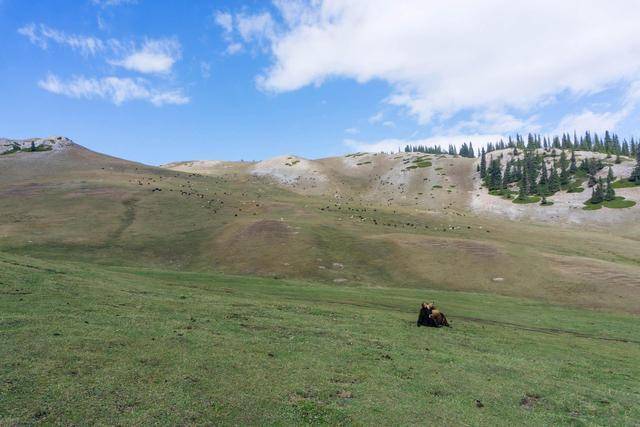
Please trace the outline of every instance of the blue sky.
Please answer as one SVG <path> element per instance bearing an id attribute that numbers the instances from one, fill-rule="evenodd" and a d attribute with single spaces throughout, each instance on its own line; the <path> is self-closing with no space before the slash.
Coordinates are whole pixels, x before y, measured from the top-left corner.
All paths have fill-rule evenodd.
<path id="1" fill-rule="evenodd" d="M 236 1 L 68 0 L 44 1 L 0 0 L 0 95 L 0 136 L 16 138 L 62 134 L 96 151 L 152 164 L 189 159 L 255 160 L 288 153 L 314 158 L 361 150 L 390 150 L 407 143 L 446 145 L 471 140 L 476 144 L 515 133 L 613 129 L 623 136 L 637 135 L 640 92 L 640 10 L 636 1 L 565 1 L 560 5 L 544 0 L 533 6 L 499 0 L 405 1 Z"/>

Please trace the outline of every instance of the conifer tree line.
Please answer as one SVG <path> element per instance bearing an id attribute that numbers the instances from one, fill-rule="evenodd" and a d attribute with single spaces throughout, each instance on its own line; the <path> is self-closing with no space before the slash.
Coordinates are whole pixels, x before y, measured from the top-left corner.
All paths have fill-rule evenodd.
<path id="1" fill-rule="evenodd" d="M 405 152 L 417 152 L 429 154 L 442 154 L 459 155 L 465 157 L 475 158 L 476 156 L 471 142 L 468 144 L 464 142 L 458 151 L 455 146 L 450 144 L 447 150 L 443 150 L 441 146 L 437 145 L 435 146 L 413 145 L 406 145 L 404 149 Z"/>
<path id="2" fill-rule="evenodd" d="M 524 136 L 517 134 L 514 138 L 510 136 L 507 141 L 501 140 L 495 143 L 491 142 L 486 145 L 486 153 L 509 148 L 528 149 L 558 149 L 569 150 L 590 151 L 619 156 L 636 156 L 640 147 L 640 141 L 637 141 L 633 138 L 620 140 L 617 134 L 607 131 L 604 132 L 604 136 L 600 137 L 596 132 L 592 133 L 586 130 L 585 135 L 579 136 L 574 132 L 573 136 L 568 133 L 563 134 L 559 136 L 548 137 L 529 133 L 525 141 Z"/>
<path id="3" fill-rule="evenodd" d="M 595 132 L 586 131 L 583 136 L 578 136 L 574 131 L 573 135 L 566 133 L 559 136 L 550 137 L 529 133 L 526 138 L 516 133 L 515 137 L 509 136 L 507 141 L 489 142 L 486 146 L 485 153 L 511 148 L 516 148 L 521 150 L 546 149 L 589 151 L 608 154 L 608 157 L 616 156 L 616 163 L 620 162 L 619 156 L 636 157 L 640 149 L 640 141 L 633 138 L 620 140 L 618 135 L 609 131 L 605 131 L 602 137 Z M 463 157 L 475 157 L 482 152 L 474 150 L 473 145 L 465 143 L 458 149 L 453 145 L 449 145 L 447 151 L 438 145 L 434 146 L 416 145 L 405 145 L 404 152 L 418 152 L 430 154 L 442 154 L 459 155 Z"/>
<path id="4" fill-rule="evenodd" d="M 568 158 L 566 150 L 561 150 L 559 156 L 555 149 L 551 149 L 552 164 L 548 167 L 544 155 L 533 149 L 523 148 L 521 157 L 517 147 L 513 147 L 512 155 L 503 168 L 502 164 L 503 152 L 495 158 L 485 149 L 481 148 L 480 159 L 477 169 L 485 185 L 490 191 L 509 190 L 510 184 L 517 183 L 518 189 L 518 199 L 524 200 L 533 195 L 541 196 L 544 204 L 546 197 L 554 194 L 562 189 L 571 190 L 573 184 L 571 179 L 577 174 L 588 177 L 588 187 L 593 189 L 589 202 L 596 204 L 614 200 L 616 196 L 613 184 L 616 178 L 610 165 L 606 179 L 596 177 L 597 173 L 605 167 L 605 163 L 602 159 L 592 158 L 585 158 L 578 164 L 574 149 Z M 640 151 L 636 145 L 636 164 L 627 181 L 640 185 Z"/>
<path id="5" fill-rule="evenodd" d="M 415 145 L 406 145 L 403 152 L 417 152 L 429 154 L 447 154 L 447 152 L 442 149 L 440 145 L 433 146 Z"/>
<path id="6" fill-rule="evenodd" d="M 562 150 L 559 155 L 552 150 L 552 163 L 549 168 L 543 155 L 532 149 L 524 149 L 522 158 L 516 156 L 520 154 L 515 147 L 513 151 L 514 157 L 508 160 L 503 168 L 501 161 L 503 154 L 495 158 L 483 148 L 481 152 L 478 170 L 485 185 L 490 191 L 508 189 L 509 184 L 518 183 L 518 198 L 523 199 L 532 195 L 537 195 L 544 197 L 551 195 L 562 189 L 569 189 L 572 177 L 581 171 L 589 177 L 588 187 L 597 186 L 596 173 L 606 167 L 602 159 L 585 158 L 578 165 L 574 150 L 568 158 L 566 151 Z M 613 182 L 614 178 L 611 170 L 607 181 Z M 640 179 L 640 161 L 638 162 L 638 179 Z M 603 195 L 605 190 L 603 186 Z"/>

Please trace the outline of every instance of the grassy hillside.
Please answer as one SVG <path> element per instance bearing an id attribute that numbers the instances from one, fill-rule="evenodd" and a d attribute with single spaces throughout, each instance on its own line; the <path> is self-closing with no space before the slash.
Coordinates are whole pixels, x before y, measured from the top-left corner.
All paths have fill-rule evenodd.
<path id="1" fill-rule="evenodd" d="M 637 317 L 612 313 L 602 314 L 544 304 L 529 300 L 462 292 L 324 285 L 316 283 L 153 269 L 104 267 L 74 262 L 54 262 L 0 253 L 0 425 L 40 423 L 91 424 L 230 424 L 301 423 L 412 424 L 421 419 L 453 425 L 540 425 L 569 424 L 630 425 L 640 419 Z M 454 328 L 448 329 L 415 328 L 417 302 L 431 300 L 445 308 Z"/>
<path id="2" fill-rule="evenodd" d="M 216 176 L 197 175 L 151 167 L 103 156 L 78 147 L 61 152 L 21 153 L 0 157 L 0 216 L 0 249 L 49 259 L 82 261 L 102 264 L 232 273 L 296 279 L 309 279 L 321 283 L 474 291 L 540 299 L 548 302 L 640 313 L 640 233 L 638 225 L 600 226 L 573 228 L 473 215 L 467 210 L 446 206 L 438 210 L 378 203 L 358 197 L 357 193 L 334 195 L 304 195 L 276 186 L 267 178 L 232 172 Z"/>
<path id="3" fill-rule="evenodd" d="M 52 151 L 18 151 L 0 156 L 0 404 L 0 425 L 41 423 L 98 424 L 410 424 L 423 419 L 448 425 L 537 425 L 570 424 L 629 425 L 640 420 L 638 315 L 640 311 L 640 226 L 634 222 L 596 223 L 578 226 L 511 220 L 470 210 L 473 164 L 467 159 L 364 155 L 311 161 L 291 157 L 259 163 L 177 163 L 184 171 L 151 167 L 95 153 L 78 146 L 62 144 Z M 432 299 L 448 313 L 453 329 L 415 328 L 418 304 Z M 303 181 L 295 178 L 306 169 L 313 173 Z M 247 173 L 258 164 L 263 175 Z M 322 192 L 316 182 L 327 177 Z"/>

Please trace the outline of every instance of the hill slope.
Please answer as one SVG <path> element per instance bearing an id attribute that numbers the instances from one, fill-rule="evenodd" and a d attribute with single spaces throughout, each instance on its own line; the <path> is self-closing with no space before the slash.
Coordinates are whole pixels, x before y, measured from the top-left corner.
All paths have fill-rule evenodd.
<path id="1" fill-rule="evenodd" d="M 408 424 L 424 418 L 447 425 L 552 425 L 561 424 L 630 425 L 640 418 L 638 315 L 640 311 L 640 225 L 622 219 L 614 224 L 596 220 L 579 226 L 528 220 L 528 215 L 509 216 L 471 208 L 476 193 L 474 160 L 437 156 L 361 154 L 309 161 L 291 156 L 258 163 L 186 162 L 161 169 L 107 156 L 55 138 L 25 142 L 0 157 L 0 361 L 0 424 Z M 415 328 L 418 303 L 433 300 L 446 311 L 453 329 Z M 497 205 L 509 201 L 487 195 Z"/>
<path id="2" fill-rule="evenodd" d="M 466 205 L 473 194 L 465 189 L 472 186 L 472 179 L 464 184 L 462 177 L 473 174 L 473 160 L 447 157 L 410 155 L 390 156 L 360 154 L 348 157 L 310 161 L 313 169 L 329 175 L 331 188 L 318 194 L 284 183 L 275 183 L 273 177 L 253 173 L 259 165 L 246 163 L 207 176 L 142 165 L 95 153 L 73 144 L 61 151 L 23 152 L 0 156 L 0 202 L 0 249 L 52 259 L 73 259 L 96 263 L 247 274 L 318 281 L 323 283 L 475 291 L 533 298 L 565 304 L 618 309 L 637 313 L 640 306 L 640 231 L 637 224 L 618 228 L 595 225 L 585 229 L 507 220 L 501 217 L 475 214 Z M 429 182 L 431 189 L 419 196 L 419 182 Z M 396 174 L 398 181 L 384 178 L 384 172 Z M 278 168 L 296 168 L 299 164 L 283 165 Z M 388 194 L 375 188 L 389 186 Z"/>
<path id="3" fill-rule="evenodd" d="M 591 311 L 564 308 L 527 300 L 468 293 L 390 288 L 373 289 L 167 270 L 105 267 L 71 262 L 51 262 L 0 253 L 0 360 L 0 424 L 245 424 L 411 424 L 423 418 L 449 425 L 556 425 L 560 424 L 631 425 L 640 418 L 637 317 L 615 314 L 594 317 Z M 415 328 L 416 302 L 428 297 L 445 307 L 454 327 L 450 329 Z"/>

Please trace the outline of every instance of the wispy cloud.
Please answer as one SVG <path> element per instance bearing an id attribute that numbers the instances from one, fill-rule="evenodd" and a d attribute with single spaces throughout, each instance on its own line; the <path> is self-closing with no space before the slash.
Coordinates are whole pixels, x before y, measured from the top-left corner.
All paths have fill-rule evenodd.
<path id="1" fill-rule="evenodd" d="M 275 38 L 276 24 L 271 15 L 266 12 L 258 14 L 251 14 L 239 13 L 234 15 L 228 12 L 220 11 L 214 12 L 214 21 L 222 30 L 223 34 L 223 38 L 227 46 L 225 50 L 226 54 L 234 54 L 242 51 L 246 44 L 254 44 L 264 51 L 267 50 L 271 42 Z"/>
<path id="2" fill-rule="evenodd" d="M 73 98 L 97 99 L 107 99 L 116 105 L 120 105 L 128 101 L 139 100 L 147 101 L 156 106 L 160 106 L 168 104 L 181 105 L 189 102 L 189 98 L 179 90 L 171 90 L 163 91 L 152 88 L 147 80 L 143 79 L 121 78 L 117 77 L 89 78 L 82 76 L 76 76 L 66 82 L 62 80 L 52 73 L 38 83 L 41 88 L 52 93 Z"/>
<path id="3" fill-rule="evenodd" d="M 32 43 L 43 49 L 48 49 L 50 44 L 58 44 L 79 52 L 85 57 L 95 57 L 103 60 L 107 63 L 136 73 L 165 75 L 171 72 L 175 64 L 181 57 L 181 46 L 177 38 L 145 39 L 141 44 L 131 41 L 123 41 L 115 39 L 104 40 L 96 37 L 72 34 L 41 24 L 37 25 L 32 23 L 18 29 L 18 33 L 24 36 Z M 157 106 L 172 104 L 178 105 L 188 103 L 189 99 L 180 89 L 160 90 L 148 79 L 110 76 L 104 77 L 94 77 L 76 76 L 66 81 L 50 73 L 46 78 L 38 82 L 39 87 L 50 92 L 74 98 L 92 99 L 96 98 L 107 99 L 117 105 L 133 100 L 145 100 Z"/>
<path id="4" fill-rule="evenodd" d="M 603 132 L 606 130 L 613 130 L 634 111 L 640 101 L 640 81 L 635 81 L 629 86 L 624 97 L 620 108 L 613 111 L 608 111 L 596 112 L 589 109 L 585 109 L 578 113 L 573 113 L 565 115 L 560 121 L 553 132 L 554 134 L 558 134 L 566 132 L 581 132 L 588 131 Z"/>
<path id="5" fill-rule="evenodd" d="M 211 65 L 210 63 L 205 61 L 201 61 L 200 65 L 200 69 L 201 75 L 203 79 L 207 79 L 210 78 L 211 74 Z"/>
<path id="6" fill-rule="evenodd" d="M 129 70 L 136 71 L 142 73 L 166 73 L 170 72 L 173 66 L 181 58 L 181 46 L 177 39 L 154 39 L 146 40 L 141 47 L 135 48 L 121 59 L 117 60 L 108 60 L 110 64 L 119 66 Z"/>
<path id="7" fill-rule="evenodd" d="M 137 0 L 91 0 L 91 3 L 97 6 L 99 6 L 103 8 L 119 6 L 130 4 L 135 4 L 139 1 Z"/>
<path id="8" fill-rule="evenodd" d="M 224 32 L 228 34 L 232 33 L 233 29 L 233 15 L 227 12 L 217 11 L 214 14 L 214 20 L 216 24 L 222 28 Z"/>
<path id="9" fill-rule="evenodd" d="M 147 39 L 140 45 L 134 42 L 125 42 L 114 39 L 103 40 L 96 37 L 71 34 L 50 27 L 43 24 L 37 25 L 32 23 L 18 29 L 18 33 L 28 38 L 30 42 L 46 50 L 51 42 L 66 46 L 86 56 L 94 56 L 100 53 L 116 56 L 116 59 L 107 59 L 107 63 L 142 73 L 169 73 L 173 66 L 181 57 L 181 45 L 176 38 Z"/>
<path id="10" fill-rule="evenodd" d="M 30 42 L 38 46 L 43 49 L 47 49 L 50 42 L 68 46 L 72 49 L 78 51 L 84 55 L 94 55 L 105 50 L 107 44 L 100 39 L 95 37 L 69 34 L 42 24 L 36 25 L 33 22 L 18 29 L 18 33 L 28 38 Z"/>
<path id="11" fill-rule="evenodd" d="M 344 132 L 351 135 L 355 135 L 359 133 L 359 129 L 354 127 L 350 127 L 345 129 Z"/>
<path id="12" fill-rule="evenodd" d="M 373 115 L 368 118 L 368 122 L 372 124 L 376 124 L 382 122 L 384 118 L 384 116 L 383 112 L 380 111 Z"/>

